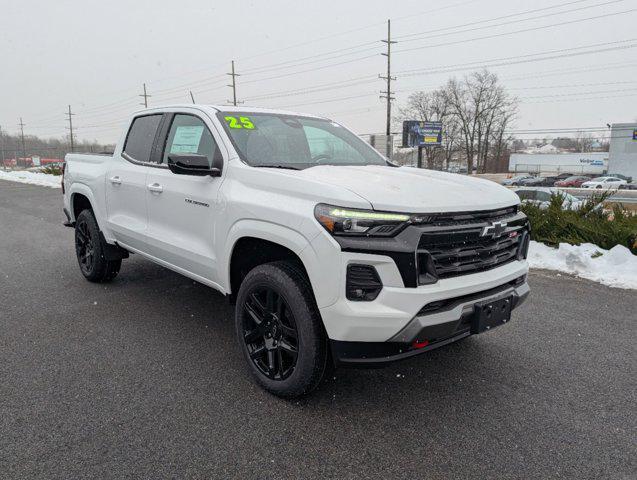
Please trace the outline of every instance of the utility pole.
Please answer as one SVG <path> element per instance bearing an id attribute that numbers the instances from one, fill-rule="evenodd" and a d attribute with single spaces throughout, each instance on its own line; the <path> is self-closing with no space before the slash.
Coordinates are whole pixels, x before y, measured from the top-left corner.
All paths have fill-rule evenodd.
<path id="1" fill-rule="evenodd" d="M 20 117 L 20 121 L 19 125 L 21 130 L 21 136 L 22 152 L 24 161 L 26 162 L 26 152 L 24 134 L 24 126 L 26 126 L 23 122 L 22 117 Z M 17 165 L 17 160 L 16 158 L 16 167 Z"/>
<path id="2" fill-rule="evenodd" d="M 3 168 L 6 170 L 7 168 L 5 164 L 5 159 L 4 144 L 4 140 L 3 135 L 2 128 L 0 125 L 0 160 L 1 158 Z"/>
<path id="3" fill-rule="evenodd" d="M 386 76 L 379 75 L 379 78 L 386 80 L 387 84 L 386 91 L 380 91 L 381 95 L 380 98 L 385 98 L 387 102 L 386 121 L 386 157 L 391 158 L 392 149 L 391 136 L 391 103 L 394 98 L 391 89 L 391 81 L 397 78 L 391 76 L 391 45 L 398 42 L 391 40 L 391 32 L 390 21 L 388 18 L 387 23 L 387 39 L 382 40 L 380 41 L 387 44 L 387 53 L 383 53 L 381 54 L 387 57 L 387 72 Z"/>
<path id="4" fill-rule="evenodd" d="M 191 90 L 189 91 L 192 102 L 194 104 L 196 103 L 194 97 L 194 96 Z"/>
<path id="5" fill-rule="evenodd" d="M 73 131 L 72 116 L 76 114 L 71 113 L 71 107 L 72 106 L 68 105 L 68 113 L 66 114 L 68 117 L 70 136 L 70 148 L 71 152 L 74 152 L 74 136 Z"/>
<path id="6" fill-rule="evenodd" d="M 232 77 L 232 84 L 227 86 L 232 88 L 233 96 L 232 104 L 236 107 L 239 102 L 237 101 L 236 88 L 236 77 L 240 76 L 240 74 L 235 73 L 235 69 L 234 60 L 232 60 L 231 65 L 231 73 L 226 74 Z"/>
<path id="7" fill-rule="evenodd" d="M 139 104 L 142 105 L 146 108 L 148 108 L 148 98 L 152 96 L 148 94 L 147 95 L 146 85 L 147 84 L 143 83 L 143 94 L 139 95 L 139 96 L 144 98 L 144 102 Z"/>

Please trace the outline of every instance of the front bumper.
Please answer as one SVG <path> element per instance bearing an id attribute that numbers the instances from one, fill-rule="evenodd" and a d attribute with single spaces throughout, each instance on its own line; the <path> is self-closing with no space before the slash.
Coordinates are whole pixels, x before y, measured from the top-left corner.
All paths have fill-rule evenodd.
<path id="1" fill-rule="evenodd" d="M 341 265 L 338 270 L 345 273 L 347 265 L 351 263 L 373 265 L 382 279 L 383 287 L 377 298 L 369 302 L 348 301 L 343 293 L 334 303 L 319 309 L 328 335 L 331 340 L 350 342 L 390 342 L 414 320 L 425 306 L 437 302 L 461 298 L 490 291 L 504 286 L 528 274 L 528 265 L 526 261 L 513 261 L 491 270 L 440 280 L 434 284 L 420 286 L 416 288 L 405 288 L 395 263 L 391 258 L 377 255 L 343 252 L 340 256 Z M 429 316 L 429 324 L 444 323 L 449 320 L 448 315 Z M 345 278 L 336 283 L 341 292 L 345 292 Z"/>
<path id="2" fill-rule="evenodd" d="M 355 366 L 380 366 L 417 355 L 440 347 L 459 340 L 472 334 L 471 325 L 476 303 L 496 300 L 509 297 L 512 301 L 512 309 L 518 308 L 526 299 L 530 291 L 525 275 L 500 286 L 475 293 L 436 302 L 430 302 L 397 333 L 385 342 L 365 342 L 330 340 L 333 358 L 336 365 Z"/>

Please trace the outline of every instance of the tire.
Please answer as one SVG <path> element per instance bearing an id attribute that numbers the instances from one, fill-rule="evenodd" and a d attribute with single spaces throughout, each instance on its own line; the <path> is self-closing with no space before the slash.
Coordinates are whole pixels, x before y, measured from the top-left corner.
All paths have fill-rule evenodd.
<path id="1" fill-rule="evenodd" d="M 92 211 L 88 209 L 84 209 L 77 217 L 75 227 L 75 248 L 79 266 L 82 273 L 86 279 L 92 282 L 101 283 L 111 281 L 118 275 L 121 265 L 121 260 L 106 260 L 98 226 Z"/>
<path id="2" fill-rule="evenodd" d="M 319 385 L 326 370 L 328 355 L 327 339 L 308 279 L 301 271 L 289 262 L 273 262 L 256 267 L 248 273 L 242 283 L 237 296 L 235 315 L 235 326 L 240 349 L 256 382 L 266 390 L 278 396 L 287 398 L 298 397 L 309 393 Z"/>

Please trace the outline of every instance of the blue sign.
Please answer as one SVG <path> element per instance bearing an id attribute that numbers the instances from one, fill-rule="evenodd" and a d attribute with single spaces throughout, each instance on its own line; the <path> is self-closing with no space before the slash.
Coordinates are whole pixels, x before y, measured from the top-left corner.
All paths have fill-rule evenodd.
<path id="1" fill-rule="evenodd" d="M 635 141 L 637 141 L 637 129 L 634 129 L 633 132 L 633 138 L 631 138 Z"/>
<path id="2" fill-rule="evenodd" d="M 442 122 L 436 121 L 417 121 L 409 120 L 403 122 L 403 147 L 441 146 L 442 142 Z"/>

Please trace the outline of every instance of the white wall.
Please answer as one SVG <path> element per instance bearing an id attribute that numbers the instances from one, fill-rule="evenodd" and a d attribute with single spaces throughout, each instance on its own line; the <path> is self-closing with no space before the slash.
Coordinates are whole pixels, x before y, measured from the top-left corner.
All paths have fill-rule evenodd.
<path id="1" fill-rule="evenodd" d="M 509 164 L 509 171 L 514 172 L 525 173 L 529 172 L 534 173 L 570 173 L 577 174 L 582 173 L 601 174 L 608 169 L 608 160 L 609 154 L 606 152 L 594 152 L 592 153 L 533 154 L 511 154 Z"/>
<path id="2" fill-rule="evenodd" d="M 633 140 L 634 130 L 637 130 L 637 123 L 625 124 L 612 124 L 611 135 L 609 166 L 609 172 L 633 177 L 633 181 L 637 180 L 637 140 Z"/>

